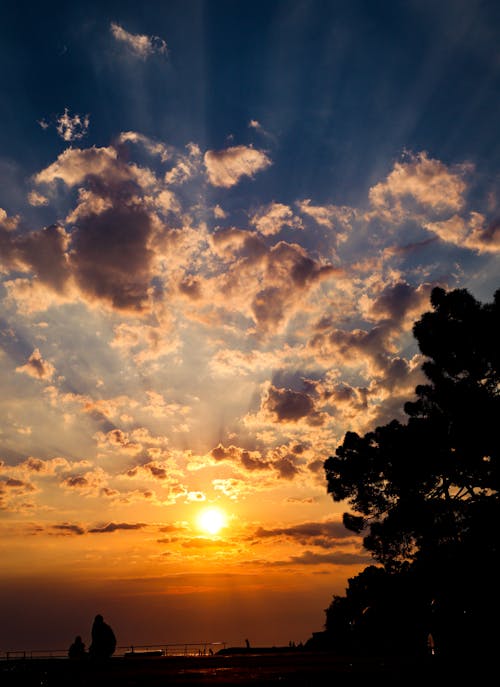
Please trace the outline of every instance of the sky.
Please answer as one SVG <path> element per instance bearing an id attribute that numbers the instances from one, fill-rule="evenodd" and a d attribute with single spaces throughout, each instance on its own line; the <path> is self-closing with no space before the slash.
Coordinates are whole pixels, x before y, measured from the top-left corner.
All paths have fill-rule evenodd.
<path id="1" fill-rule="evenodd" d="M 499 173 L 500 5 L 486 0 L 329 0 L 206 0 L 30 2 L 4 0 L 0 8 L 0 563 L 0 650 L 66 648 L 79 633 L 88 647 L 92 618 L 99 612 L 113 626 L 119 645 L 207 641 L 268 646 L 304 642 L 324 625 L 324 609 L 371 560 L 358 537 L 341 525 L 348 504 L 334 503 L 327 493 L 323 464 L 350 430 L 364 433 L 395 418 L 404 421 L 403 405 L 424 377 L 411 325 L 429 308 L 432 287 L 464 288 L 486 303 L 499 287 L 500 217 Z M 219 523 L 201 516 L 209 508 L 218 510 Z"/>

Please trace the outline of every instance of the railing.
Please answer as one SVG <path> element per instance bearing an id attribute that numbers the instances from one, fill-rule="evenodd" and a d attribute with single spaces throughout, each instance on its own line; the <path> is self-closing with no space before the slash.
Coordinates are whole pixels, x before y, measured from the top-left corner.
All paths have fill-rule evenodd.
<path id="1" fill-rule="evenodd" d="M 221 649 L 226 648 L 226 642 L 197 642 L 193 643 L 173 643 L 167 644 L 161 643 L 157 643 L 145 645 L 130 645 L 118 647 L 112 657 L 127 657 L 127 658 L 155 656 L 211 656 Z M 68 654 L 68 649 L 45 649 L 41 650 L 0 650 L 0 660 L 12 660 L 42 658 L 67 658 Z"/>

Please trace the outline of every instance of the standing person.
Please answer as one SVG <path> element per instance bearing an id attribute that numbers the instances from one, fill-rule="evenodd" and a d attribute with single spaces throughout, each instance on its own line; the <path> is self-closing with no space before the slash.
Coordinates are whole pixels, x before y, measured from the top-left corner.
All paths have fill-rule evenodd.
<path id="1" fill-rule="evenodd" d="M 68 653 L 69 658 L 75 659 L 79 659 L 85 657 L 86 653 L 85 652 L 85 645 L 82 640 L 81 636 L 76 636 L 74 641 L 69 648 Z"/>
<path id="2" fill-rule="evenodd" d="M 105 624 L 102 614 L 96 615 L 93 623 L 91 632 L 92 642 L 89 648 L 89 653 L 92 658 L 110 658 L 116 649 L 116 637 L 111 627 L 106 622 Z"/>

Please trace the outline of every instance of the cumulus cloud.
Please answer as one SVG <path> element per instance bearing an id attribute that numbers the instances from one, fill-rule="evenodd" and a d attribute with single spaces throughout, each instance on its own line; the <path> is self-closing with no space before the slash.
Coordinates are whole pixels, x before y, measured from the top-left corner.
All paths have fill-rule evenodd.
<path id="1" fill-rule="evenodd" d="M 496 253 L 500 252 L 500 220 L 497 219 L 487 224 L 485 218 L 481 213 L 471 212 L 468 218 L 464 218 L 456 214 L 445 220 L 424 223 L 424 227 L 435 235 L 444 242 L 449 243 L 481 253 Z"/>
<path id="2" fill-rule="evenodd" d="M 143 134 L 133 131 L 127 131 L 120 134 L 117 140 L 119 144 L 129 143 L 129 142 L 142 145 L 150 155 L 159 156 L 162 162 L 166 162 L 168 160 L 174 155 L 174 151 L 170 147 L 159 141 L 155 141 Z"/>
<path id="3" fill-rule="evenodd" d="M 275 332 L 287 322 L 294 312 L 303 307 L 305 295 L 326 279 L 343 274 L 343 270 L 321 259 L 312 258 L 307 250 L 298 244 L 281 241 L 269 247 L 258 233 L 232 228 L 219 230 L 210 237 L 211 247 L 217 257 L 224 261 L 225 270 L 213 284 L 220 295 L 219 300 L 220 306 L 226 308 L 232 307 L 253 319 L 260 334 L 264 335 L 269 332 Z"/>
<path id="4" fill-rule="evenodd" d="M 6 232 L 12 231 L 17 228 L 19 221 L 19 216 L 9 217 L 4 209 L 0 207 L 0 233 L 2 229 L 5 233 Z M 1 239 L 1 232 L 0 234 L 0 241 Z"/>
<path id="5" fill-rule="evenodd" d="M 366 295 L 362 296 L 360 300 L 361 311 L 366 318 L 377 321 L 384 320 L 390 321 L 395 328 L 406 320 L 409 325 L 429 307 L 431 291 L 437 283 L 422 283 L 416 287 L 403 280 L 386 285 L 382 291 L 373 298 Z"/>
<path id="6" fill-rule="evenodd" d="M 43 359 L 41 354 L 38 348 L 35 348 L 28 360 L 25 364 L 16 368 L 16 372 L 24 373 L 36 379 L 45 380 L 50 380 L 55 372 L 55 367 L 49 362 Z"/>
<path id="7" fill-rule="evenodd" d="M 151 173 L 132 164 L 127 164 L 119 158 L 116 148 L 110 148 L 70 149 L 63 152 L 54 163 L 34 177 L 37 184 L 52 184 L 60 179 L 69 188 L 86 182 L 89 188 L 80 188 L 78 205 L 67 219 L 76 223 L 71 232 L 71 250 L 59 260 L 64 263 L 64 270 L 60 269 L 59 275 L 70 269 L 73 281 L 86 299 L 102 301 L 117 309 L 141 312 L 148 308 L 154 253 L 150 246 L 155 232 L 161 228 L 158 218 L 148 205 L 144 192 L 154 184 L 154 177 Z"/>
<path id="8" fill-rule="evenodd" d="M 316 410 L 314 400 L 308 393 L 287 388 L 278 388 L 271 384 L 267 389 L 262 401 L 261 409 L 265 411 L 272 417 L 275 422 L 282 423 L 295 423 L 301 420 L 305 420 L 309 425 L 316 426 L 323 424 L 325 420 L 324 416 Z"/>
<path id="9" fill-rule="evenodd" d="M 229 460 L 239 464 L 247 470 L 251 471 L 256 470 L 268 470 L 270 467 L 270 461 L 264 459 L 259 451 L 251 451 L 232 445 L 225 447 L 220 444 L 210 451 L 210 456 L 216 461 L 222 461 Z"/>
<path id="10" fill-rule="evenodd" d="M 223 461 L 231 461 L 243 474 L 274 471 L 281 479 L 292 480 L 301 473 L 301 469 L 297 463 L 297 456 L 288 450 L 287 446 L 277 447 L 264 453 L 258 450 L 251 451 L 232 445 L 226 447 L 220 444 L 209 453 L 210 458 L 218 462 Z M 250 484 L 244 485 L 239 480 L 232 478 L 213 480 L 214 489 L 221 491 L 230 498 L 236 499 L 250 489 Z M 264 488 L 264 484 L 260 484 L 258 488 Z"/>
<path id="11" fill-rule="evenodd" d="M 165 41 L 157 36 L 149 36 L 141 34 L 134 34 L 127 31 L 117 23 L 112 22 L 110 26 L 110 30 L 114 38 L 121 43 L 134 55 L 142 59 L 145 59 L 154 54 L 167 54 L 167 45 Z"/>
<path id="12" fill-rule="evenodd" d="M 0 265 L 9 270 L 15 270 L 23 272 L 35 272 L 37 281 L 61 293 L 65 291 L 69 277 L 69 272 L 67 260 L 65 253 L 68 245 L 69 237 L 61 226 L 52 225 L 41 230 L 32 232 L 28 234 L 18 234 L 14 232 L 0 232 Z"/>
<path id="13" fill-rule="evenodd" d="M 288 226 L 301 229 L 302 224 L 299 218 L 295 216 L 289 206 L 279 203 L 272 203 L 261 208 L 251 217 L 251 222 L 262 235 L 267 236 L 273 235 L 280 232 L 284 226 Z"/>
<path id="14" fill-rule="evenodd" d="M 312 205 L 310 199 L 305 199 L 296 203 L 301 213 L 310 217 L 319 225 L 336 231 L 338 240 L 345 240 L 352 226 L 352 223 L 356 217 L 356 211 L 352 208 L 345 206 L 337 206 L 329 204 L 324 206 L 316 205 Z"/>
<path id="15" fill-rule="evenodd" d="M 56 129 L 60 137 L 67 142 L 71 142 L 82 138 L 87 134 L 90 122 L 90 118 L 88 114 L 84 115 L 77 114 L 70 116 L 68 108 L 65 108 L 64 113 L 57 118 L 56 123 Z"/>
<path id="16" fill-rule="evenodd" d="M 256 173 L 265 169 L 272 164 L 270 159 L 263 151 L 257 150 L 250 146 L 239 145 L 218 151 L 208 150 L 204 156 L 204 162 L 207 172 L 209 182 L 214 186 L 226 188 L 229 188 L 237 184 L 243 176 L 253 177 Z"/>
<path id="17" fill-rule="evenodd" d="M 98 496 L 102 489 L 107 487 L 108 476 L 102 468 L 94 468 L 94 469 L 66 476 L 61 479 L 59 483 L 64 490 L 78 492 L 84 496 Z"/>
<path id="18" fill-rule="evenodd" d="M 202 157 L 200 147 L 193 143 L 186 144 L 186 154 L 176 154 L 174 158 L 175 162 L 174 166 L 165 173 L 164 179 L 166 184 L 171 185 L 180 185 L 188 181 L 194 177 L 202 173 Z"/>
<path id="19" fill-rule="evenodd" d="M 378 216 L 389 222 L 400 222 L 408 218 L 455 212 L 463 208 L 465 201 L 464 195 L 467 187 L 464 178 L 465 174 L 471 170 L 471 166 L 466 164 L 449 167 L 439 160 L 429 158 L 426 152 L 409 155 L 407 161 L 397 162 L 385 180 L 370 188 L 369 197 L 373 210 L 368 216 Z"/>
<path id="20" fill-rule="evenodd" d="M 28 201 L 31 206 L 35 207 L 39 207 L 48 205 L 49 201 L 47 197 L 37 191 L 33 190 L 28 195 Z"/>
<path id="21" fill-rule="evenodd" d="M 86 177 L 92 176 L 97 177 L 111 170 L 118 157 L 117 149 L 110 147 L 97 148 L 94 146 L 87 149 L 69 148 L 62 152 L 54 163 L 35 175 L 34 180 L 36 184 L 52 184 L 58 179 L 62 181 L 69 187 L 81 184 Z"/>

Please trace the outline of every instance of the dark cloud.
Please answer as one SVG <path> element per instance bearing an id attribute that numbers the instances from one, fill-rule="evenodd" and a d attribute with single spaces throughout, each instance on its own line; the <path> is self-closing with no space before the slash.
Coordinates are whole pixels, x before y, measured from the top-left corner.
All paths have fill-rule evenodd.
<path id="1" fill-rule="evenodd" d="M 168 477 L 168 473 L 166 469 L 158 466 L 153 463 L 145 464 L 144 468 L 148 470 L 155 478 L 160 479 L 165 479 Z"/>
<path id="2" fill-rule="evenodd" d="M 376 319 L 382 318 L 391 320 L 394 325 L 398 324 L 407 314 L 411 314 L 425 308 L 428 304 L 430 300 L 430 294 L 435 284 L 422 284 L 415 288 L 406 282 L 398 282 L 398 283 L 387 286 L 374 301 L 369 313 Z"/>
<path id="3" fill-rule="evenodd" d="M 89 482 L 85 476 L 81 475 L 76 475 L 74 476 L 69 476 L 61 480 L 61 484 L 66 487 L 71 488 L 83 488 L 89 486 Z"/>
<path id="4" fill-rule="evenodd" d="M 291 556 L 288 561 L 277 561 L 269 563 L 270 566 L 284 567 L 291 565 L 321 565 L 325 564 L 332 565 L 366 565 L 372 562 L 372 558 L 367 554 L 360 554 L 341 551 L 325 554 L 306 551 L 298 556 Z"/>
<path id="5" fill-rule="evenodd" d="M 258 452 L 250 452 L 247 450 L 231 445 L 229 447 L 225 447 L 220 443 L 218 446 L 211 450 L 210 454 L 216 461 L 229 460 L 241 464 L 245 469 L 250 471 L 257 470 L 266 470 L 270 468 L 270 462 L 262 458 Z"/>
<path id="6" fill-rule="evenodd" d="M 97 215 L 90 215 L 80 220 L 72 235 L 70 263 L 76 280 L 82 291 L 92 298 L 97 298 L 108 302 L 115 308 L 123 310 L 141 311 L 145 309 L 152 275 L 151 268 L 153 253 L 147 246 L 152 233 L 152 221 L 148 212 L 141 206 L 128 206 L 124 203 L 118 207 L 114 207 Z"/>
<path id="7" fill-rule="evenodd" d="M 324 423 L 324 417 L 316 410 L 314 401 L 308 393 L 297 391 L 287 388 L 280 388 L 270 385 L 262 402 L 262 408 L 271 414 L 275 422 L 281 423 L 296 422 L 304 418 L 306 419 L 308 424 L 316 426 Z"/>
<path id="8" fill-rule="evenodd" d="M 16 371 L 27 374 L 37 379 L 44 380 L 50 380 L 54 373 L 55 369 L 53 365 L 47 361 L 43 359 L 41 354 L 38 348 L 35 348 L 25 365 L 20 366 L 16 368 Z"/>
<path id="9" fill-rule="evenodd" d="M 292 456 L 285 456 L 278 459 L 273 462 L 273 468 L 279 473 L 280 477 L 290 480 L 295 478 L 300 472 L 300 470 L 294 462 Z"/>
<path id="10" fill-rule="evenodd" d="M 324 522 L 308 522 L 281 528 L 258 528 L 255 532 L 252 538 L 263 539 L 273 538 L 282 539 L 288 539 L 296 542 L 302 545 L 313 546 L 319 546 L 323 548 L 333 548 L 341 540 L 344 544 L 346 540 L 359 542 L 359 538 L 353 536 L 352 532 L 346 529 L 340 521 L 326 521 Z"/>
<path id="11" fill-rule="evenodd" d="M 88 529 L 88 533 L 111 533 L 120 530 L 138 530 L 143 528 L 147 525 L 144 523 L 124 523 L 126 522 L 118 523 L 111 522 L 106 525 L 96 527 Z"/>
<path id="12" fill-rule="evenodd" d="M 178 285 L 179 291 L 193 300 L 197 300 L 201 298 L 201 284 L 200 280 L 195 278 L 191 276 L 186 276 Z"/>
<path id="13" fill-rule="evenodd" d="M 0 231 L 0 262 L 7 270 L 18 270 L 22 272 L 29 272 L 35 275 L 39 281 L 47 285 L 57 292 L 64 292 L 70 275 L 65 253 L 68 237 L 63 228 L 55 224 L 38 231 L 27 234 Z"/>
<path id="14" fill-rule="evenodd" d="M 22 490 L 23 493 L 26 493 L 35 491 L 35 487 L 31 483 L 21 480 L 14 478 L 7 478 L 5 479 L 0 479 L 0 483 L 4 488 L 11 489 Z"/>
<path id="15" fill-rule="evenodd" d="M 74 535 L 83 535 L 87 532 L 84 528 L 79 525 L 74 524 L 62 523 L 64 524 L 53 525 L 51 529 L 55 530 L 54 534 L 69 536 Z"/>

